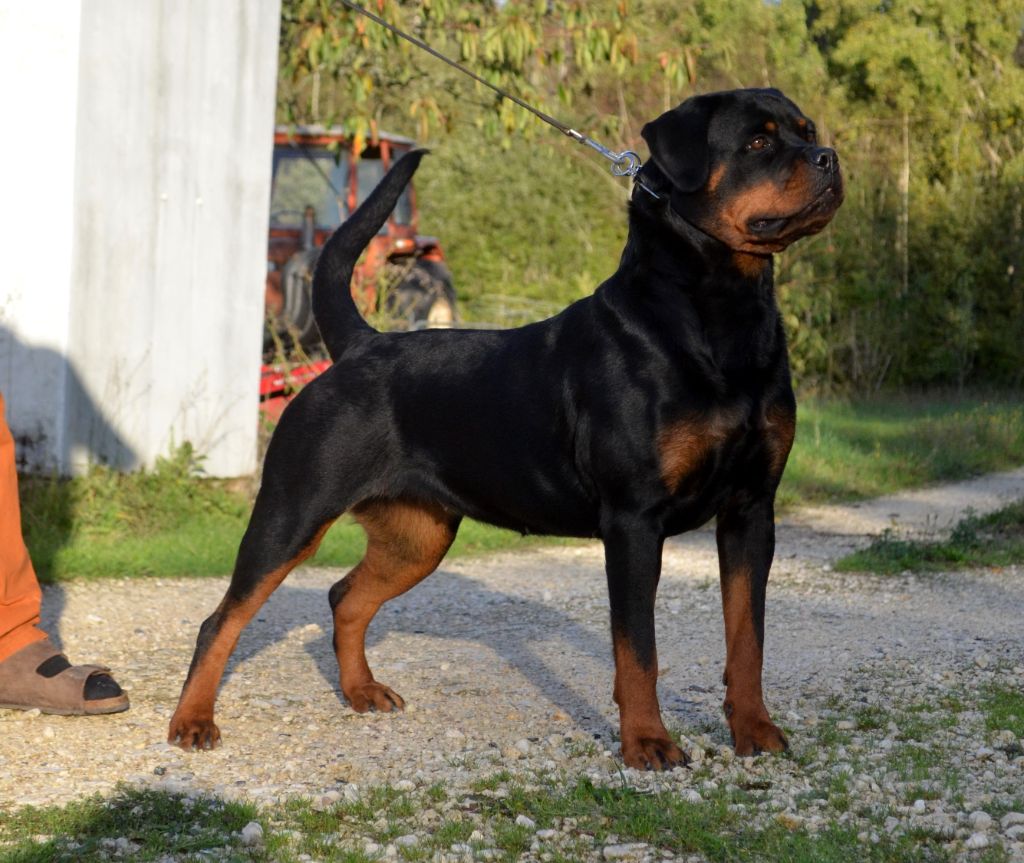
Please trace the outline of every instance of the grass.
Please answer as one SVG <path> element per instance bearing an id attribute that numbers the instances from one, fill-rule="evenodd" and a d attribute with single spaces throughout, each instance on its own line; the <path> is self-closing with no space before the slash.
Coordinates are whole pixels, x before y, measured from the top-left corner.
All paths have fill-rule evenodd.
<path id="1" fill-rule="evenodd" d="M 942 398 L 903 396 L 844 402 L 806 400 L 800 402 L 796 441 L 778 495 L 781 506 L 862 499 L 943 481 L 952 481 L 1024 464 L 1024 411 L 1020 399 Z"/>
<path id="2" fill-rule="evenodd" d="M 886 837 L 876 844 L 859 842 L 855 829 L 834 823 L 812 834 L 800 827 L 772 821 L 756 828 L 735 805 L 755 805 L 761 797 L 744 791 L 718 792 L 702 802 L 689 802 L 672 793 L 644 793 L 628 787 L 604 787 L 582 777 L 566 785 L 552 781 L 539 788 L 510 784 L 505 797 L 462 797 L 426 830 L 418 817 L 430 804 L 417 793 L 398 792 L 388 787 L 375 789 L 362 801 L 320 809 L 301 799 L 263 810 L 210 797 L 191 797 L 122 787 L 110 801 L 95 797 L 63 807 L 28 808 L 6 816 L 0 827 L 0 861 L 8 863 L 56 863 L 60 861 L 146 860 L 270 860 L 290 863 L 304 859 L 351 863 L 380 859 L 380 852 L 366 852 L 367 841 L 381 846 L 401 835 L 416 834 L 419 843 L 398 849 L 398 860 L 427 862 L 456 843 L 491 849 L 490 859 L 513 862 L 537 841 L 552 861 L 602 859 L 603 845 L 635 841 L 679 854 L 699 854 L 710 861 L 785 861 L 789 863 L 843 863 L 850 860 L 902 863 L 922 859 L 947 860 L 940 846 L 929 836 Z M 265 838 L 257 847 L 244 847 L 239 833 L 250 820 L 259 822 Z M 524 814 L 540 829 L 560 827 L 558 841 L 536 839 L 535 829 L 515 821 Z M 475 828 L 486 831 L 485 841 L 471 839 Z"/>
<path id="3" fill-rule="evenodd" d="M 1010 730 L 1019 738 L 1024 738 L 1024 693 L 1018 689 L 991 685 L 984 690 L 981 706 L 985 719 L 986 728 L 991 731 Z"/>
<path id="4" fill-rule="evenodd" d="M 954 529 L 948 539 L 939 541 L 921 541 L 902 538 L 889 531 L 870 545 L 839 560 L 835 565 L 836 570 L 894 574 L 906 571 L 944 571 L 976 567 L 998 567 L 1024 563 L 1024 499 L 983 517 L 972 516 L 960 522 Z"/>
<path id="5" fill-rule="evenodd" d="M 151 791 L 125 789 L 108 802 L 95 797 L 61 807 L 27 808 L 0 819 L 0 860 L 4 863 L 57 863 L 61 861 L 92 861 L 116 859 L 155 860 L 165 855 L 198 855 L 230 844 L 241 845 L 237 833 L 249 822 L 257 819 L 257 809 L 251 805 L 227 802 L 207 797 L 193 798 Z M 120 839 L 130 844 L 119 846 L 115 843 Z"/>
<path id="6" fill-rule="evenodd" d="M 202 478 L 202 460 L 186 445 L 148 471 L 125 476 L 99 467 L 75 480 L 24 478 L 21 488 L 23 523 L 30 551 L 40 577 L 47 582 L 75 577 L 218 575 L 229 574 L 251 505 L 247 491 L 229 483 Z M 905 400 L 886 399 L 869 402 L 806 402 L 801 406 L 796 443 L 779 494 L 780 506 L 856 499 L 938 481 L 951 480 L 1024 463 L 1024 409 L 1010 401 L 971 399 Z M 454 556 L 525 548 L 555 539 L 530 537 L 465 520 L 450 554 Z M 359 561 L 364 547 L 362 530 L 344 518 L 328 532 L 315 561 L 321 565 L 350 566 Z"/>

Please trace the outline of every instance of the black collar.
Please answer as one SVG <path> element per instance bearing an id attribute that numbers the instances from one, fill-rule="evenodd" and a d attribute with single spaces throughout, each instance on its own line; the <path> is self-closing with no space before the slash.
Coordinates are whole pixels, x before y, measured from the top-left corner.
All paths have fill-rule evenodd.
<path id="1" fill-rule="evenodd" d="M 667 200 L 671 192 L 671 184 L 652 159 L 648 159 L 634 177 L 634 197 L 638 188 L 643 194 L 658 200 Z"/>

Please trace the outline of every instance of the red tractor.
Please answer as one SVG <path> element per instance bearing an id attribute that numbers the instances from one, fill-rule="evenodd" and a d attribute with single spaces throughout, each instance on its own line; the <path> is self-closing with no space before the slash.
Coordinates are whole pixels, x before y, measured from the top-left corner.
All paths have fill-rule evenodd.
<path id="1" fill-rule="evenodd" d="M 337 226 L 369 195 L 395 159 L 415 145 L 412 140 L 385 134 L 365 146 L 356 160 L 352 144 L 337 128 L 309 127 L 279 127 L 275 130 L 266 289 L 267 324 L 265 330 L 261 403 L 264 414 L 275 420 L 295 390 L 329 366 L 313 317 L 311 296 L 312 276 L 320 248 Z M 379 235 L 373 239 L 356 268 L 351 287 L 356 304 L 366 317 L 385 316 L 389 326 L 412 329 L 430 326 L 450 326 L 456 319 L 455 296 L 452 280 L 437 239 L 418 235 L 415 191 L 409 187 Z"/>

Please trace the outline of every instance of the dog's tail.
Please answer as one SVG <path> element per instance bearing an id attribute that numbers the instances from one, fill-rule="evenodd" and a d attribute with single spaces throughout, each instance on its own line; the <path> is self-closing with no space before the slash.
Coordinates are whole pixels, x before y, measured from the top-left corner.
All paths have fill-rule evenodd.
<path id="1" fill-rule="evenodd" d="M 387 219 L 427 150 L 420 149 L 409 152 L 394 165 L 365 201 L 332 235 L 322 249 L 315 269 L 312 294 L 313 312 L 322 338 L 332 358 L 337 359 L 348 343 L 350 335 L 356 331 L 374 331 L 360 314 L 351 295 L 351 279 L 359 256 Z"/>

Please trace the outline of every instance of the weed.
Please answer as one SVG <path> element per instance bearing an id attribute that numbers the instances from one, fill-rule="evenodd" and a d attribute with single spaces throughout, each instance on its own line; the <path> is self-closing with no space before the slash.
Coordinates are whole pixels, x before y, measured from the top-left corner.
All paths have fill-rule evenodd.
<path id="1" fill-rule="evenodd" d="M 434 783 L 427 789 L 426 794 L 427 798 L 432 802 L 436 803 L 441 802 L 446 800 L 448 796 L 446 791 L 441 783 Z"/>
<path id="2" fill-rule="evenodd" d="M 891 767 L 904 782 L 923 782 L 930 779 L 934 771 L 942 765 L 944 758 L 944 754 L 936 749 L 928 746 L 910 743 L 894 750 L 890 757 Z"/>
<path id="3" fill-rule="evenodd" d="M 505 770 L 501 770 L 487 777 L 476 780 L 472 785 L 472 790 L 478 793 L 487 790 L 495 790 L 508 782 L 512 779 L 512 774 Z"/>
<path id="4" fill-rule="evenodd" d="M 524 826 L 511 822 L 499 820 L 494 824 L 494 834 L 497 847 L 516 857 L 525 852 L 529 849 L 533 833 Z"/>
<path id="5" fill-rule="evenodd" d="M 1009 730 L 1019 738 L 1024 736 L 1024 692 L 1014 688 L 991 685 L 983 689 L 981 707 L 984 714 L 986 728 L 991 731 Z"/>
<path id="6" fill-rule="evenodd" d="M 891 574 L 907 571 L 938 571 L 983 566 L 1004 566 L 1024 561 L 1024 501 L 1019 501 L 984 517 L 970 516 L 957 524 L 947 540 L 936 542 L 903 539 L 889 530 L 867 548 L 856 552 L 838 561 L 834 567 L 839 571 L 864 571 L 882 574 Z"/>
<path id="7" fill-rule="evenodd" d="M 471 821 L 446 821 L 432 833 L 433 840 L 438 846 L 446 848 L 455 843 L 467 843 L 474 828 Z"/>
<path id="8" fill-rule="evenodd" d="M 576 740 L 574 739 L 566 744 L 565 751 L 570 758 L 585 757 L 589 758 L 597 755 L 600 750 L 596 743 L 591 740 Z"/>
<path id="9" fill-rule="evenodd" d="M 866 706 L 856 711 L 854 717 L 856 729 L 860 731 L 881 729 L 885 726 L 888 715 L 882 708 L 875 706 Z"/>

